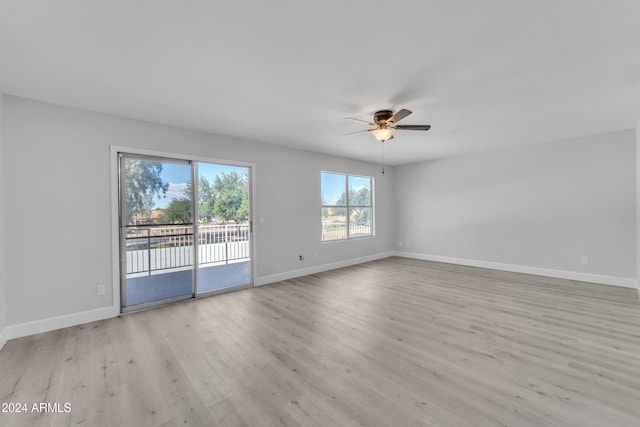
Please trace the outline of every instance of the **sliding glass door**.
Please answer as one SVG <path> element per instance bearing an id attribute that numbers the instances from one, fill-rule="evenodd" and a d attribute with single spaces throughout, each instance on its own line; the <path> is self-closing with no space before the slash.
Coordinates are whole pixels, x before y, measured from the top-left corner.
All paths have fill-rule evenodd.
<path id="1" fill-rule="evenodd" d="M 199 217 L 197 230 L 198 240 L 198 293 L 211 293 L 246 285 L 251 283 L 251 223 L 249 219 L 250 208 L 250 169 L 246 167 L 207 163 L 196 163 L 198 182 L 198 209 Z"/>
<path id="2" fill-rule="evenodd" d="M 250 168 L 126 154 L 120 153 L 119 158 L 120 177 L 121 281 L 121 299 L 122 311 L 131 311 L 159 304 L 251 286 Z"/>

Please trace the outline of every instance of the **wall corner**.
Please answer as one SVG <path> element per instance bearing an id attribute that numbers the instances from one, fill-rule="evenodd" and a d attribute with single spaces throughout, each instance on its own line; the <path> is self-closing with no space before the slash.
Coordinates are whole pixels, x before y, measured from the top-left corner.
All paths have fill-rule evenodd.
<path id="1" fill-rule="evenodd" d="M 6 329 L 8 321 L 8 304 L 7 300 L 6 269 L 6 250 L 5 243 L 6 239 L 5 232 L 5 175 L 4 166 L 5 162 L 4 149 L 5 140 L 4 139 L 4 113 L 3 109 L 4 103 L 4 95 L 0 92 L 0 350 L 6 342 Z"/>
<path id="2" fill-rule="evenodd" d="M 635 175 L 636 183 L 635 181 L 636 197 L 635 203 L 636 213 L 635 211 L 636 239 L 635 257 L 636 263 L 636 286 L 638 293 L 639 301 L 640 303 L 640 117 L 638 120 L 636 127 L 636 160 Z"/>

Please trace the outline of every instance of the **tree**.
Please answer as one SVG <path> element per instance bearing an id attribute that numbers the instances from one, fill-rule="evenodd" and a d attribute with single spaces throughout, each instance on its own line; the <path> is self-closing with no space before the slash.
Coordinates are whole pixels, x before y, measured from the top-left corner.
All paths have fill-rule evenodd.
<path id="1" fill-rule="evenodd" d="M 245 197 L 243 197 L 243 198 L 240 206 L 236 213 L 236 217 L 235 220 L 236 222 L 240 222 L 248 220 L 249 216 L 249 209 L 248 194 L 248 190 Z"/>
<path id="2" fill-rule="evenodd" d="M 329 215 L 329 209 L 325 207 L 322 207 L 322 217 L 327 218 Z M 322 198 L 321 203 L 322 206 L 327 205 L 327 202 L 323 199 Z"/>
<path id="3" fill-rule="evenodd" d="M 215 196 L 215 201 L 213 205 L 213 216 L 224 221 L 232 220 L 239 222 L 247 220 L 249 215 L 248 206 L 248 174 L 240 174 L 234 171 L 229 173 L 222 173 L 214 177 L 212 187 L 213 193 Z"/>
<path id="4" fill-rule="evenodd" d="M 160 162 L 152 162 L 139 159 L 131 159 L 127 158 L 125 161 L 125 188 L 126 224 L 132 224 L 134 215 L 140 217 L 150 217 L 153 206 L 153 200 L 155 196 L 165 195 L 168 189 L 169 184 L 163 182 L 161 177 L 162 165 Z"/>
<path id="5" fill-rule="evenodd" d="M 172 200 L 162 215 L 158 219 L 159 224 L 184 224 L 191 223 L 192 219 L 192 207 L 191 200 L 183 198 L 184 199 L 176 199 Z"/>
<path id="6" fill-rule="evenodd" d="M 198 194 L 199 210 L 199 214 L 201 217 L 212 218 L 214 215 L 214 207 L 216 198 L 215 193 L 213 187 L 207 178 L 202 175 L 199 179 Z"/>
<path id="7" fill-rule="evenodd" d="M 371 195 L 369 187 L 361 187 L 356 190 L 350 187 L 349 190 L 349 203 L 351 214 L 351 221 L 356 222 L 367 222 L 371 220 L 371 209 L 367 207 L 354 208 L 353 206 L 371 206 Z M 343 192 L 336 203 L 338 205 L 346 205 L 346 193 Z"/>

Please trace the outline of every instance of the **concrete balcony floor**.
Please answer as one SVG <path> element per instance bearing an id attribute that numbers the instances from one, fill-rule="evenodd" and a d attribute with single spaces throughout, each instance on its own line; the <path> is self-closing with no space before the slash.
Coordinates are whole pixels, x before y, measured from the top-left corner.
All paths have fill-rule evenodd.
<path id="1" fill-rule="evenodd" d="M 185 269 L 177 270 L 173 269 L 162 272 L 158 270 L 151 275 L 126 278 L 126 296 L 125 307 L 181 296 L 193 294 L 193 269 Z M 199 270 L 199 292 L 202 293 L 241 286 L 251 283 L 250 261 L 243 261 L 226 264 L 210 266 L 201 266 Z"/>

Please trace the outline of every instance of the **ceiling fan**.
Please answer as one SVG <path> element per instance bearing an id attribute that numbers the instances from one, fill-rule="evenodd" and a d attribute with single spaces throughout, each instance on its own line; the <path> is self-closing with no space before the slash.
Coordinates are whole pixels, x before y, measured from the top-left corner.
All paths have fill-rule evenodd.
<path id="1" fill-rule="evenodd" d="M 363 132 L 372 132 L 375 138 L 380 141 L 384 142 L 393 138 L 393 130 L 417 130 L 426 131 L 430 129 L 431 125 L 399 125 L 395 124 L 412 113 L 412 111 L 406 109 L 402 109 L 394 114 L 392 110 L 381 110 L 374 113 L 374 121 L 370 122 L 355 118 L 348 117 L 347 119 L 363 122 L 375 127 L 374 128 L 362 130 L 345 134 L 348 135 Z"/>

